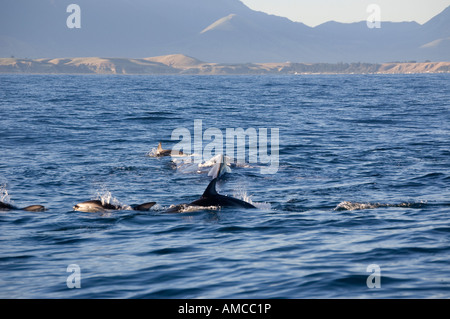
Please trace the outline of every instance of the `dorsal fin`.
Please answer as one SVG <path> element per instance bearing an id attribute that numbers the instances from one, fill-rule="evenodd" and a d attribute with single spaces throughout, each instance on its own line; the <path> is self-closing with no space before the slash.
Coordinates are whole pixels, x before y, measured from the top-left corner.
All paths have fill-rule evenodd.
<path id="1" fill-rule="evenodd" d="M 217 178 L 214 178 L 209 184 L 203 194 L 202 197 L 210 197 L 218 194 L 216 190 L 216 186 Z"/>
<path id="2" fill-rule="evenodd" d="M 155 202 L 149 202 L 147 203 L 141 204 L 134 207 L 133 208 L 134 210 L 141 211 L 147 211 L 157 203 Z"/>
<path id="3" fill-rule="evenodd" d="M 162 146 L 161 142 L 159 142 L 157 150 L 157 152 L 159 152 L 163 150 L 162 147 Z"/>

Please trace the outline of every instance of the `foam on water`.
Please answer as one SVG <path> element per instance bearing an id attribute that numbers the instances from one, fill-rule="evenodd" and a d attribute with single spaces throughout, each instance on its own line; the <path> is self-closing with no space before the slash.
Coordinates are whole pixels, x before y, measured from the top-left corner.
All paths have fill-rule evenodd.
<path id="1" fill-rule="evenodd" d="M 247 191 L 246 190 L 242 188 L 238 188 L 233 194 L 233 196 L 250 204 L 261 210 L 271 210 L 272 208 L 270 203 L 264 202 L 255 202 L 251 199 L 253 195 L 248 195 Z"/>
<path id="2" fill-rule="evenodd" d="M 11 199 L 9 194 L 8 193 L 8 189 L 7 191 L 6 185 L 0 185 L 0 202 L 2 202 L 6 204 L 11 204 Z"/>
<path id="3" fill-rule="evenodd" d="M 344 201 L 340 203 L 333 209 L 336 211 L 349 210 L 347 211 L 360 210 L 373 209 L 385 207 L 394 207 L 415 208 L 420 207 L 427 203 L 425 202 L 427 201 L 417 202 L 406 202 L 397 204 L 381 203 L 362 203 L 346 201 Z"/>
<path id="4" fill-rule="evenodd" d="M 177 171 L 186 174 L 198 173 L 197 174 L 207 173 L 209 177 L 215 178 L 223 174 L 227 173 L 231 173 L 231 161 L 230 157 L 220 154 L 216 155 L 209 159 L 204 161 L 200 161 L 201 157 L 195 154 L 194 154 L 188 158 L 178 159 L 172 157 L 172 162 L 175 164 Z M 222 160 L 226 163 L 223 167 L 221 166 Z"/>
<path id="5" fill-rule="evenodd" d="M 151 150 L 147 152 L 146 156 L 151 157 L 157 157 L 157 148 L 152 148 Z"/>
<path id="6" fill-rule="evenodd" d="M 220 207 L 216 206 L 199 206 L 182 204 L 178 206 L 178 213 L 188 213 L 200 211 L 205 210 L 220 210 Z M 171 205 L 169 208 L 169 209 L 177 207 L 177 205 Z"/>

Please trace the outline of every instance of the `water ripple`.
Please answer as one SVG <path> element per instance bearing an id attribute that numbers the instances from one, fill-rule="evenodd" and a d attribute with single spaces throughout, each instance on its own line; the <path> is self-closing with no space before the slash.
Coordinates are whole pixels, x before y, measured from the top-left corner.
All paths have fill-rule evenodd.
<path id="1" fill-rule="evenodd" d="M 190 76 L 176 77 L 0 75 L 0 136 L 2 143 L 0 170 L 0 197 L 22 207 L 41 203 L 48 208 L 46 212 L 0 211 L 0 279 L 0 298 L 443 298 L 450 298 L 448 277 L 450 249 L 448 238 L 450 163 L 448 138 L 450 130 L 449 75 L 428 75 L 400 76 L 357 75 L 345 76 Z M 202 119 L 203 131 L 214 127 L 224 132 L 228 128 L 280 128 L 279 171 L 273 175 L 261 175 L 259 163 L 233 169 L 221 186 L 220 192 L 226 194 L 244 194 L 257 203 L 269 203 L 270 207 L 251 210 L 227 209 L 188 211 L 181 214 L 164 215 L 165 208 L 200 198 L 210 180 L 206 173 L 181 174 L 169 159 L 145 156 L 162 141 L 167 149 L 176 145 L 170 134 L 176 129 L 188 130 L 194 138 L 194 119 Z M 95 197 L 103 191 L 127 205 L 152 201 L 158 204 L 149 212 L 117 211 L 98 213 L 72 212 L 72 205 Z M 81 289 L 68 289 L 67 265 L 78 264 L 81 270 Z M 368 265 L 380 265 L 382 288 L 368 289 Z M 204 139 L 203 148 L 213 141 Z"/>

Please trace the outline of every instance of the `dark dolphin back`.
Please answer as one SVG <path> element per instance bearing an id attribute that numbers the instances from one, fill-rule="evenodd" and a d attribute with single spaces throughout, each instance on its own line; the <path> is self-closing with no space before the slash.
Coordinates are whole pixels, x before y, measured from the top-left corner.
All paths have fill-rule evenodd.
<path id="1" fill-rule="evenodd" d="M 22 210 L 34 212 L 39 212 L 44 211 L 47 209 L 44 206 L 40 205 L 30 205 L 32 206 L 28 206 L 24 208 L 22 208 Z"/>
<path id="2" fill-rule="evenodd" d="M 133 207 L 134 210 L 141 211 L 147 211 L 157 203 L 155 202 L 150 202 L 142 204 L 141 204 Z"/>
<path id="3" fill-rule="evenodd" d="M 9 204 L 2 202 L 0 202 L 0 210 L 9 210 L 18 209 L 13 206 Z"/>
<path id="4" fill-rule="evenodd" d="M 216 196 L 218 195 L 216 188 L 217 178 L 214 178 L 209 184 L 203 194 L 202 197 L 205 198 Z"/>
<path id="5" fill-rule="evenodd" d="M 203 194 L 201 198 L 191 203 L 190 205 L 207 206 L 220 206 L 227 207 L 234 206 L 232 207 L 252 208 L 256 208 L 256 207 L 245 201 L 231 197 L 218 194 L 216 188 L 217 178 L 214 178 L 209 184 Z"/>
<path id="6" fill-rule="evenodd" d="M 36 212 L 43 211 L 45 211 L 45 207 L 40 205 L 33 205 L 22 208 L 20 208 L 20 210 Z M 19 208 L 15 207 L 10 204 L 0 202 L 0 210 L 19 210 Z"/>

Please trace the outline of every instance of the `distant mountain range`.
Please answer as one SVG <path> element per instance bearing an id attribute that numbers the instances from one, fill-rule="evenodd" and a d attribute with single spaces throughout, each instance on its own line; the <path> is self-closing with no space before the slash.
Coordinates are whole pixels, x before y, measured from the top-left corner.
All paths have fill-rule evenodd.
<path id="1" fill-rule="evenodd" d="M 162 56 L 137 59 L 88 57 L 84 58 L 29 59 L 0 58 L 0 73 L 57 74 L 141 74 L 160 75 L 189 74 L 212 75 L 247 74 L 263 75 L 268 74 L 363 74 L 371 73 L 384 74 L 429 73 L 450 73 L 450 62 L 421 62 L 372 64 L 368 63 L 339 63 L 335 64 L 325 63 L 294 63 L 290 62 L 278 63 L 247 63 L 239 64 L 217 63 L 208 63 L 180 54 Z"/>
<path id="2" fill-rule="evenodd" d="M 293 62 L 314 63 L 362 62 L 377 63 L 400 61 L 450 61 L 450 6 L 445 10 L 423 25 L 413 22 L 381 22 L 381 28 L 368 28 L 366 21 L 351 23 L 328 22 L 313 28 L 288 19 L 251 10 L 238 0 L 76 0 L 3 0 L 0 4 L 0 57 L 36 58 L 89 57 L 94 56 L 136 58 L 167 55 L 178 52 L 206 61 L 221 63 Z M 81 9 L 81 29 L 69 29 L 66 24 L 66 19 L 71 14 L 66 12 L 67 5 L 75 2 Z"/>

